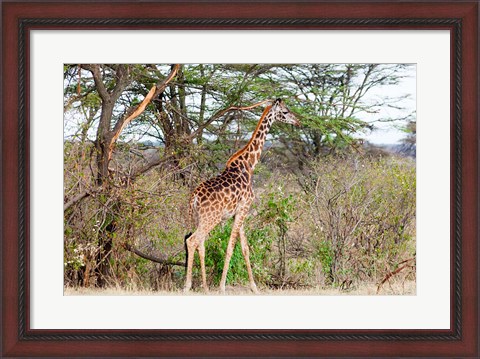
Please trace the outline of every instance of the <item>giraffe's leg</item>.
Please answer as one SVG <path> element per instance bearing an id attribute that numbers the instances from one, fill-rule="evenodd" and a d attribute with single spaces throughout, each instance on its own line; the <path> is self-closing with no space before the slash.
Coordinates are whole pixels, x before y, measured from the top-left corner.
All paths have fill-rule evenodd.
<path id="1" fill-rule="evenodd" d="M 209 291 L 206 279 L 205 259 L 205 248 L 204 241 L 201 241 L 198 246 L 197 248 L 199 253 L 201 269 L 202 279 L 203 287 L 205 292 L 207 292 Z"/>
<path id="2" fill-rule="evenodd" d="M 246 264 L 250 285 L 252 292 L 257 293 L 258 293 L 258 291 L 253 277 L 249 256 L 249 249 L 247 239 L 244 230 L 243 225 L 242 225 L 239 230 L 240 240 L 242 251 Z"/>
<path id="3" fill-rule="evenodd" d="M 226 254 L 224 262 L 224 266 L 220 283 L 220 291 L 221 293 L 225 293 L 226 281 L 227 274 L 231 257 L 232 256 L 236 241 L 238 234 L 238 230 L 236 230 L 234 225 L 232 230 L 230 238 L 227 247 Z"/>
<path id="4" fill-rule="evenodd" d="M 194 232 L 186 241 L 187 251 L 187 261 L 186 280 L 184 290 L 184 292 L 188 292 L 191 288 L 192 284 L 192 270 L 195 252 L 195 251 L 199 244 L 198 236 L 198 232 Z"/>
<path id="5" fill-rule="evenodd" d="M 232 228 L 232 230 L 228 245 L 227 247 L 223 270 L 220 285 L 220 292 L 225 294 L 226 279 L 232 254 L 235 246 L 236 240 L 238 236 L 240 227 L 241 227 L 245 218 L 247 211 L 241 211 L 235 215 L 235 219 Z"/>

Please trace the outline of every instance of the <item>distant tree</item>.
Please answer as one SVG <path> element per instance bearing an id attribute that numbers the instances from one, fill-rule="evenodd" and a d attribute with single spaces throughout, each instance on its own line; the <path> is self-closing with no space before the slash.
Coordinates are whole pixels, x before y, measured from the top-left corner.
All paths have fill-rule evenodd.
<path id="1" fill-rule="evenodd" d="M 406 155 L 414 157 L 416 156 L 416 120 L 413 114 L 407 121 L 406 125 L 400 128 L 405 132 L 406 136 L 402 141 L 400 152 Z"/>
<path id="2" fill-rule="evenodd" d="M 416 143 L 416 120 L 412 119 L 413 120 L 409 120 L 404 129 L 407 135 L 403 141 L 406 144 L 411 145 L 415 145 Z"/>

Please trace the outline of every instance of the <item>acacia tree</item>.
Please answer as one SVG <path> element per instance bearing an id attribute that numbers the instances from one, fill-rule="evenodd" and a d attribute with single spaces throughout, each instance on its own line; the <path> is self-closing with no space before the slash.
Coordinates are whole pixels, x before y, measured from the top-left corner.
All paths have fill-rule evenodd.
<path id="1" fill-rule="evenodd" d="M 359 115 L 366 115 L 379 121 L 383 120 L 376 115 L 380 108 L 396 105 L 404 96 L 389 98 L 385 96 L 369 97 L 370 90 L 384 86 L 398 84 L 401 79 L 406 76 L 404 71 L 408 65 L 400 64 L 304 64 L 302 65 L 287 65 L 276 68 L 263 76 L 269 80 L 269 88 L 287 98 L 293 111 L 297 113 L 302 122 L 302 130 L 293 132 L 283 131 L 278 136 L 280 141 L 298 158 L 303 159 L 320 155 L 324 149 L 341 149 L 355 144 L 359 137 L 374 128 L 374 121 L 366 121 L 361 119 Z"/>
<path id="2" fill-rule="evenodd" d="M 125 101 L 120 101 L 122 96 L 126 96 L 124 91 L 136 81 L 135 67 L 131 65 L 102 65 L 95 64 L 91 65 L 79 65 L 80 70 L 86 70 L 92 74 L 94 89 L 89 89 L 87 93 L 94 92 L 98 94 L 100 102 L 100 113 L 94 145 L 96 156 L 96 176 L 95 180 L 96 188 L 92 190 L 86 190 L 76 196 L 64 205 L 65 211 L 75 203 L 95 192 L 100 192 L 104 198 L 109 197 L 111 191 L 110 172 L 109 166 L 116 143 L 126 126 L 143 112 L 148 104 L 162 93 L 168 84 L 178 72 L 179 65 L 172 65 L 170 72 L 167 76 L 153 85 L 140 103 L 132 101 L 125 107 Z M 108 259 L 110 255 L 112 246 L 112 238 L 116 228 L 115 216 L 111 213 L 104 214 L 107 219 L 102 227 L 99 236 L 99 248 L 96 258 L 97 263 L 94 268 L 98 275 L 97 283 L 100 287 L 105 285 L 104 279 L 106 275 Z M 114 204 L 113 208 L 118 211 L 118 204 Z M 81 91 L 77 93 L 80 99 Z M 124 104 L 119 106 L 119 102 Z"/>

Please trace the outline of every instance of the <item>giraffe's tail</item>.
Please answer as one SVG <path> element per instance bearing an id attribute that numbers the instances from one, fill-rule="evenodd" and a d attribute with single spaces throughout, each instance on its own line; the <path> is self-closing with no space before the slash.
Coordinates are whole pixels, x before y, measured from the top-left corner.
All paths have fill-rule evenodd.
<path id="1" fill-rule="evenodd" d="M 187 240 L 192 234 L 192 232 L 191 232 L 186 235 L 185 234 L 184 240 L 185 256 L 185 269 L 187 269 L 188 263 L 188 251 Z"/>

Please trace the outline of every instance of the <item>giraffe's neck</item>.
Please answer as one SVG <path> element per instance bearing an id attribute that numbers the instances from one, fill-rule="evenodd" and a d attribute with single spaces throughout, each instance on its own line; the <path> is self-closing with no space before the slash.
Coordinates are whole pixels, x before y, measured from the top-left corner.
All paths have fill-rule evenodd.
<path id="1" fill-rule="evenodd" d="M 249 168 L 253 171 L 260 158 L 261 153 L 268 133 L 273 122 L 273 114 L 270 110 L 272 106 L 268 106 L 264 111 L 250 140 L 245 147 L 233 154 L 227 162 L 227 168 L 233 163 L 238 161 L 247 164 Z"/>

